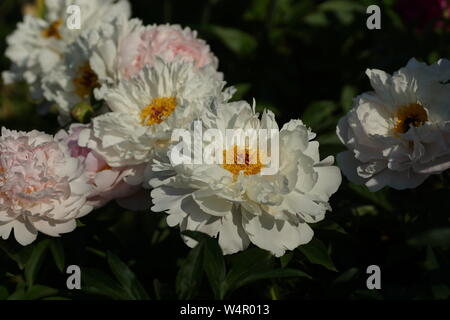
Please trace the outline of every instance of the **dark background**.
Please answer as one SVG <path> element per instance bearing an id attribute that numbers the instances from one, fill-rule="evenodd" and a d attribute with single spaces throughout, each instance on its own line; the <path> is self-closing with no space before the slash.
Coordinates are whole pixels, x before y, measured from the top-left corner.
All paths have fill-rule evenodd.
<path id="1" fill-rule="evenodd" d="M 340 190 L 331 198 L 333 212 L 328 214 L 325 221 L 313 226 L 316 236 L 314 241 L 277 260 L 258 248 L 221 259 L 214 242 L 205 239 L 197 250 L 190 250 L 183 244 L 176 229 L 169 229 L 164 223 L 164 214 L 127 212 L 112 203 L 82 219 L 78 229 L 57 240 L 41 235 L 33 245 L 23 248 L 16 244 L 14 239 L 0 240 L 0 299 L 68 299 L 112 298 L 139 299 L 212 298 L 259 299 L 448 299 L 450 295 L 449 251 L 450 233 L 449 178 L 448 174 L 429 178 L 421 187 L 399 192 L 388 188 L 373 194 L 344 180 Z M 268 108 L 275 112 L 280 125 L 294 118 L 300 118 L 318 134 L 322 157 L 344 150 L 334 133 L 339 118 L 351 108 L 352 98 L 371 88 L 364 71 L 368 68 L 379 68 L 391 73 L 404 66 L 411 57 L 430 63 L 450 56 L 450 23 L 444 18 L 446 26 L 437 28 L 435 17 L 429 12 L 436 1 L 406 1 L 340 0 L 321 1 L 305 0 L 136 0 L 132 2 L 133 16 L 142 19 L 145 24 L 173 23 L 199 30 L 199 36 L 207 40 L 220 62 L 220 68 L 228 83 L 239 88 L 235 99 L 256 100 L 258 110 Z M 11 129 L 29 130 L 36 129 L 54 133 L 59 129 L 54 114 L 40 115 L 35 104 L 30 101 L 26 86 L 22 84 L 6 86 L 0 83 L 0 124 Z M 21 19 L 21 5 L 26 1 L 2 0 L 0 4 L 0 52 L 4 52 L 6 37 Z M 70 263 L 82 267 L 83 289 L 79 291 L 67 291 L 65 269 Z M 373 264 L 380 266 L 382 275 L 382 290 L 366 290 L 366 268 Z M 366 25 L 366 7 L 378 3 L 382 12 L 381 30 L 367 30 Z M 9 69 L 9 61 L 0 54 L 0 70 Z M 221 292 L 217 287 L 217 283 L 226 284 Z"/>

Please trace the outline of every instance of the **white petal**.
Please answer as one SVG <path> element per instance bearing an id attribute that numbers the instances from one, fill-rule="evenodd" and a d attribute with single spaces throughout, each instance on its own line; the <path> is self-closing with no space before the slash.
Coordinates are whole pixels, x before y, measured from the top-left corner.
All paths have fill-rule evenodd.
<path id="1" fill-rule="evenodd" d="M 244 250 L 249 246 L 250 240 L 242 225 L 242 219 L 240 209 L 236 209 L 239 211 L 232 213 L 226 215 L 221 218 L 221 223 L 219 237 L 219 244 L 224 254 L 232 254 Z"/>
<path id="2" fill-rule="evenodd" d="M 264 214 L 260 216 L 254 216 L 246 214 L 243 220 L 244 222 L 244 227 L 252 243 L 263 249 L 268 250 L 278 257 L 283 256 L 286 250 L 293 250 L 299 246 L 299 245 L 308 243 L 313 238 L 313 230 L 305 223 L 300 223 L 296 226 L 287 221 L 277 220 L 267 214 Z"/>

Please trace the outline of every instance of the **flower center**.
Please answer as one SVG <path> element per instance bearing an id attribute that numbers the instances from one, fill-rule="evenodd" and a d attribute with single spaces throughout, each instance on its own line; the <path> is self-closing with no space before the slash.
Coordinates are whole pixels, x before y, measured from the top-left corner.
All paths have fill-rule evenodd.
<path id="1" fill-rule="evenodd" d="M 110 170 L 113 168 L 107 164 L 106 164 L 98 170 L 97 169 L 97 173 L 108 170 Z"/>
<path id="2" fill-rule="evenodd" d="M 58 29 L 59 29 L 60 25 L 63 23 L 61 19 L 57 19 L 57 20 L 52 23 L 51 23 L 49 27 L 42 31 L 42 35 L 46 38 L 52 38 L 52 37 L 57 39 L 61 41 L 62 37 Z"/>
<path id="3" fill-rule="evenodd" d="M 5 171 L 3 167 L 0 167 L 0 181 L 1 183 L 5 183 L 7 179 L 6 180 L 5 174 L 4 176 Z"/>
<path id="4" fill-rule="evenodd" d="M 30 194 L 38 190 L 37 189 L 37 188 L 33 186 L 28 186 L 24 191 L 25 193 Z"/>
<path id="5" fill-rule="evenodd" d="M 222 167 L 233 174 L 234 181 L 242 170 L 245 176 L 251 175 L 258 174 L 264 166 L 261 162 L 259 153 L 251 150 L 247 148 L 239 148 L 235 145 L 231 150 L 224 150 L 223 155 L 224 163 Z M 229 152 L 233 154 L 233 159 L 232 163 L 228 163 L 227 154 Z"/>
<path id="6" fill-rule="evenodd" d="M 142 125 L 150 126 L 156 123 L 158 124 L 162 122 L 175 110 L 176 106 L 176 97 L 160 97 L 152 99 L 151 103 L 141 110 L 140 117 Z"/>
<path id="7" fill-rule="evenodd" d="M 94 71 L 90 68 L 89 62 L 87 62 L 78 68 L 78 76 L 72 80 L 74 84 L 76 94 L 81 98 L 87 97 L 90 93 L 92 89 L 98 85 L 98 78 Z"/>
<path id="8" fill-rule="evenodd" d="M 412 126 L 418 127 L 424 124 L 428 120 L 428 116 L 426 111 L 422 105 L 416 103 L 413 103 L 400 107 L 397 112 L 395 117 L 396 121 L 393 131 L 395 135 L 402 133 L 406 133 L 409 129 L 411 125 Z"/>

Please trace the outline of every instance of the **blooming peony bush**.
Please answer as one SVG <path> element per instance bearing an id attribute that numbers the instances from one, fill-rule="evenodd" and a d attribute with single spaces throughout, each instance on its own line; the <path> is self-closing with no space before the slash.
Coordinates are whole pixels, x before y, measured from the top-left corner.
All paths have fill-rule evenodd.
<path id="1" fill-rule="evenodd" d="M 248 298 L 247 293 L 260 297 L 346 298 L 394 296 L 396 292 L 418 292 L 413 298 L 421 298 L 432 292 L 433 298 L 448 299 L 450 283 L 428 281 L 438 272 L 448 272 L 448 203 L 450 155 L 450 66 L 446 37 L 449 9 L 448 1 L 391 1 L 383 4 L 383 28 L 376 31 L 361 30 L 361 13 L 366 9 L 360 2 L 340 1 L 269 2 L 260 0 L 234 5 L 231 17 L 222 0 L 210 1 L 201 13 L 194 4 L 176 3 L 174 21 L 187 12 L 201 16 L 201 22 L 192 23 L 199 31 L 176 24 L 154 22 L 160 3 L 134 1 L 143 18 L 131 18 L 132 0 L 40 0 L 28 5 L 23 18 L 5 40 L 8 62 L 0 86 L 0 261 L 0 298 L 28 297 L 42 291 L 43 298 L 50 290 L 34 279 L 42 262 L 47 273 L 64 272 L 66 262 L 83 265 L 83 295 L 102 295 L 115 299 L 137 299 L 162 298 L 226 298 L 236 291 L 239 297 Z M 363 289 L 368 263 L 382 266 L 384 293 Z M 82 29 L 68 28 L 68 5 L 80 6 Z M 268 278 L 264 290 L 237 290 L 242 286 Z M 405 288 L 404 273 L 424 280 L 419 286 Z M 29 108 L 25 95 L 49 110 L 44 114 Z M 128 266 L 138 270 L 151 286 L 144 289 Z M 223 11 L 217 22 L 209 22 L 211 11 Z M 49 266 L 44 257 L 48 249 L 56 265 Z M 80 297 L 63 286 L 61 296 Z M 117 279 L 106 275 L 103 257 Z M 168 21 L 173 8 L 165 3 L 164 12 Z M 361 81 L 361 72 L 367 67 L 368 84 Z M 13 259 L 20 270 L 7 271 Z M 406 65 L 391 74 L 381 70 L 396 69 L 409 60 Z M 232 132 L 237 140 L 220 140 Z M 224 20 L 238 27 L 217 25 Z M 430 36 L 428 52 L 424 35 Z M 122 253 L 123 262 L 111 252 Z M 11 282 L 18 285 L 11 294 Z M 201 284 L 207 278 L 210 287 Z"/>

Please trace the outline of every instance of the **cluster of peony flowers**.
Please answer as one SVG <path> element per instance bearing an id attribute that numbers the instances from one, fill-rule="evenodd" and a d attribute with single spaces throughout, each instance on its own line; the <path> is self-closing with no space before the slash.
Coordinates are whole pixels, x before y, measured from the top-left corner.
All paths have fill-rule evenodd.
<path id="1" fill-rule="evenodd" d="M 34 131 L 28 133 L 3 130 L 0 139 L 0 237 L 7 239 L 13 229 L 16 240 L 24 246 L 36 239 L 38 231 L 53 236 L 72 231 L 76 226 L 76 219 L 113 200 L 127 209 L 166 212 L 168 225 L 184 230 L 200 231 L 216 238 L 224 254 L 232 254 L 246 249 L 251 243 L 278 256 L 310 241 L 313 236 L 312 224 L 323 220 L 327 211 L 332 211 L 328 201 L 341 185 L 341 174 L 332 156 L 321 159 L 316 135 L 300 120 L 291 120 L 280 128 L 272 112 L 266 110 L 260 115 L 245 101 L 231 101 L 235 88 L 226 86 L 223 74 L 218 71 L 218 60 L 206 42 L 198 38 L 195 31 L 175 25 L 145 25 L 138 19 L 130 19 L 130 6 L 126 0 L 46 0 L 45 17 L 27 15 L 8 39 L 7 55 L 12 61 L 11 70 L 3 73 L 5 83 L 24 80 L 28 83 L 33 97 L 53 103 L 57 107 L 60 125 L 68 125 L 54 136 Z M 355 108 L 338 124 L 338 136 L 350 150 L 338 155 L 338 161 L 345 175 L 355 183 L 364 183 L 374 191 L 386 185 L 396 188 L 416 187 L 430 174 L 441 172 L 449 167 L 449 88 L 450 68 L 447 59 L 429 67 L 414 60 L 392 77 L 378 70 L 367 71 L 376 92 L 362 95 L 355 100 Z M 204 130 L 213 129 L 224 135 L 229 130 L 269 130 L 278 134 L 267 138 L 269 143 L 279 145 L 277 171 L 263 175 L 265 150 L 249 147 L 244 139 L 219 153 L 234 155 L 228 163 L 179 163 L 171 156 L 178 145 L 172 138 L 174 130 L 182 129 L 194 135 L 197 120 Z M 82 13 L 82 30 L 72 30 L 65 26 L 66 9 L 70 5 L 79 5 Z M 86 123 L 74 123 L 74 111 L 81 106 L 95 108 L 94 116 Z M 182 236 L 187 245 L 196 246 L 194 239 Z M 212 142 L 202 141 L 202 147 L 209 148 Z"/>

